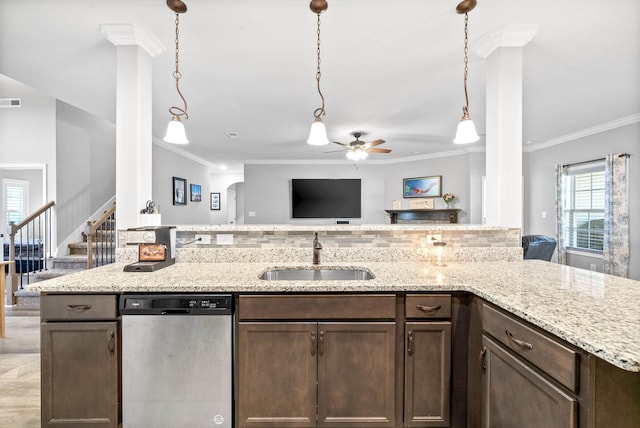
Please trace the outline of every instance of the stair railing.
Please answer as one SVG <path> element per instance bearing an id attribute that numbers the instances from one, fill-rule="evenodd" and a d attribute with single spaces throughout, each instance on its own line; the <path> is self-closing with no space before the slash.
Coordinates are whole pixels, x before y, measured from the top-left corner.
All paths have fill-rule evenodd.
<path id="1" fill-rule="evenodd" d="M 115 215 L 116 207 L 115 203 L 112 207 L 105 211 L 101 217 L 93 222 L 87 222 L 86 236 L 87 240 L 87 269 L 113 263 L 115 262 L 115 240 L 116 228 Z"/>
<path id="2" fill-rule="evenodd" d="M 16 304 L 15 292 L 24 288 L 24 282 L 29 285 L 31 272 L 48 270 L 48 262 L 52 256 L 52 213 L 55 202 L 51 201 L 37 210 L 19 223 L 10 222 L 9 243 L 8 254 L 9 260 L 14 262 L 9 267 L 10 274 L 11 292 L 6 302 L 12 305 Z"/>

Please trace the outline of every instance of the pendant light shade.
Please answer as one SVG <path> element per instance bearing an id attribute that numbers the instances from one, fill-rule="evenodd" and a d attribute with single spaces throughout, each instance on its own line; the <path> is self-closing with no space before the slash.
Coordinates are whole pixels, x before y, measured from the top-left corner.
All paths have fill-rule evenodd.
<path id="1" fill-rule="evenodd" d="M 179 70 L 179 15 L 187 12 L 187 7 L 185 3 L 180 0 L 167 0 L 167 5 L 171 10 L 175 12 L 175 68 L 173 75 L 175 81 L 177 93 L 183 102 L 184 108 L 173 106 L 169 108 L 172 118 L 168 125 L 164 140 L 166 142 L 174 144 L 188 144 L 189 142 L 186 136 L 185 128 L 181 118 L 188 119 L 187 108 L 187 104 L 186 100 L 180 91 L 179 82 L 182 76 Z"/>
<path id="2" fill-rule="evenodd" d="M 317 146 L 330 144 L 327 136 L 325 124 L 320 117 L 316 117 L 313 122 L 311 126 L 309 137 L 307 140 L 307 144 Z"/>
<path id="3" fill-rule="evenodd" d="M 166 133 L 164 137 L 164 141 L 169 143 L 176 144 L 188 144 L 189 142 L 187 138 L 184 125 L 178 116 L 174 116 L 168 125 Z"/>
<path id="4" fill-rule="evenodd" d="M 475 142 L 479 140 L 479 136 L 477 134 L 474 122 L 470 118 L 466 110 L 462 118 L 457 127 L 456 138 L 452 141 L 456 144 L 466 144 Z"/>
<path id="5" fill-rule="evenodd" d="M 322 105 L 314 111 L 314 120 L 311 126 L 309 137 L 307 141 L 308 144 L 317 146 L 329 144 L 325 125 L 321 118 L 325 113 L 324 97 L 320 87 L 321 72 L 320 67 L 321 60 L 320 53 L 320 14 L 328 9 L 328 3 L 324 0 L 312 0 L 310 3 L 310 8 L 313 13 L 317 14 L 317 64 L 316 75 L 317 89 L 321 99 Z"/>

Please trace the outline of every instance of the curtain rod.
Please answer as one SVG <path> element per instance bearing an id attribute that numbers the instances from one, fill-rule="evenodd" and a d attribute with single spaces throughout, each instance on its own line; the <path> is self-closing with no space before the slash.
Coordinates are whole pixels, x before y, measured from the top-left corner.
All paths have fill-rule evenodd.
<path id="1" fill-rule="evenodd" d="M 602 161 L 606 160 L 605 156 L 602 158 L 594 159 L 580 162 L 565 164 L 562 165 L 563 168 L 584 164 Z M 629 158 L 631 154 L 626 153 L 622 153 L 617 156 L 621 158 L 624 157 Z"/>

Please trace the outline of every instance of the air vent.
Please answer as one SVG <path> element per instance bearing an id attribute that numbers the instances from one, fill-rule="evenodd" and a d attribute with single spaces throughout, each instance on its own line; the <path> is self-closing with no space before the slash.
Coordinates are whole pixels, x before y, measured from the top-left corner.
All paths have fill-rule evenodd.
<path id="1" fill-rule="evenodd" d="M 0 98 L 0 108 L 17 108 L 21 107 L 21 98 Z"/>

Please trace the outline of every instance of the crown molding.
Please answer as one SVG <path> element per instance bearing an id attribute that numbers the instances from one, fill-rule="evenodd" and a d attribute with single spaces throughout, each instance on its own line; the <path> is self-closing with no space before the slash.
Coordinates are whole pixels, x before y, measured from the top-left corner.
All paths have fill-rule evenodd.
<path id="1" fill-rule="evenodd" d="M 526 144 L 523 149 L 524 152 L 531 152 L 568 142 L 615 129 L 635 123 L 640 122 L 640 113 L 636 113 L 631 115 L 591 127 L 542 142 L 538 143 Z"/>
<path id="2" fill-rule="evenodd" d="M 165 47 L 154 34 L 145 28 L 135 24 L 100 24 L 100 30 L 113 45 L 118 46 L 138 46 L 145 50 L 151 57 L 155 57 L 165 51 Z"/>
<path id="3" fill-rule="evenodd" d="M 479 57 L 486 58 L 498 48 L 505 47 L 523 47 L 531 41 L 539 32 L 539 26 L 536 24 L 511 24 L 505 26 L 499 30 L 485 34 L 478 39 L 475 43 L 476 48 L 473 50 Z"/>
<path id="4" fill-rule="evenodd" d="M 164 148 L 186 158 L 201 164 L 210 168 L 214 168 L 216 165 L 198 156 L 194 155 L 179 148 L 176 145 L 167 143 L 155 137 L 152 138 L 152 143 Z"/>

